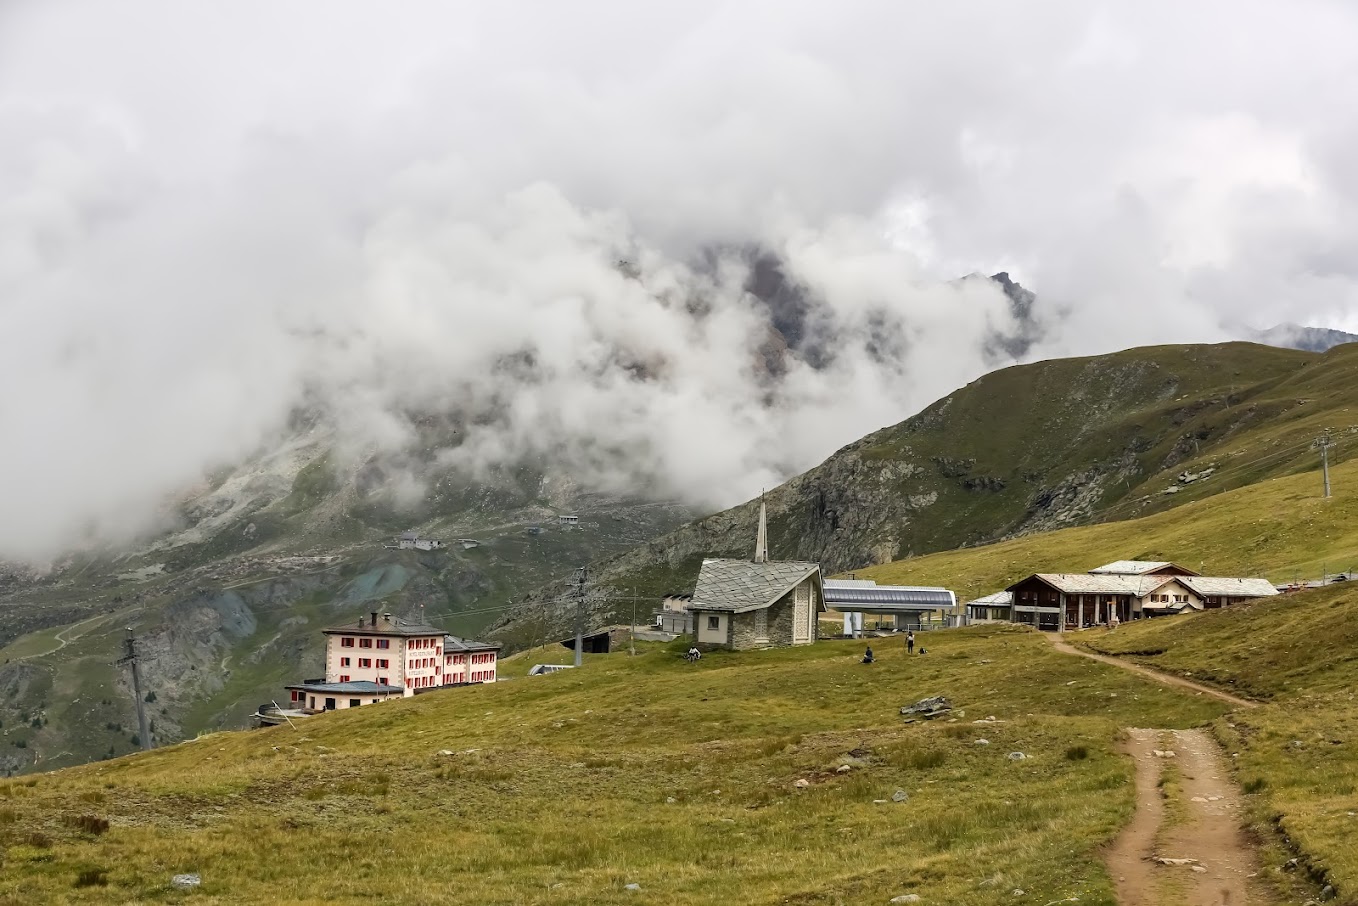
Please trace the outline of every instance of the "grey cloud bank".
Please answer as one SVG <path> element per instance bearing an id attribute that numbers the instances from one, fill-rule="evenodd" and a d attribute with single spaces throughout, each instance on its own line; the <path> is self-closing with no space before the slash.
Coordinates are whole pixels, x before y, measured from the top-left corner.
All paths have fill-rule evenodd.
<path id="1" fill-rule="evenodd" d="M 998 286 L 957 276 L 1006 269 L 1040 294 L 1047 331 L 1028 357 L 1099 352 L 1141 343 L 1222 339 L 1223 324 L 1298 321 L 1358 331 L 1358 121 L 1349 96 L 1358 79 L 1358 13 L 1346 3 L 974 3 L 953 8 L 893 3 L 334 4 L 18 3 L 0 8 L 0 558 L 39 558 L 90 540 L 121 540 L 153 526 L 163 503 L 215 468 L 276 444 L 299 405 L 325 410 L 354 449 L 398 451 L 410 442 L 409 411 L 466 411 L 478 424 L 444 459 L 472 470 L 551 450 L 593 486 L 643 489 L 715 507 L 745 498 L 1001 363 L 991 339 L 1016 328 Z M 813 306 L 804 343 L 770 362 L 770 309 L 747 293 L 752 248 L 773 254 Z"/>

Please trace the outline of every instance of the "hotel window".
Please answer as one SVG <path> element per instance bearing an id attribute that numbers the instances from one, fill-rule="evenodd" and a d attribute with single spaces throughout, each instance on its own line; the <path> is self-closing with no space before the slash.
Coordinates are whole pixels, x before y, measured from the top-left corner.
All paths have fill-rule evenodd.
<path id="1" fill-rule="evenodd" d="M 710 630 L 715 630 L 719 629 L 720 623 L 720 619 L 716 616 L 709 616 L 707 620 L 707 628 Z"/>
<path id="2" fill-rule="evenodd" d="M 361 699 L 349 699 L 349 707 L 353 708 L 361 706 Z"/>
<path id="3" fill-rule="evenodd" d="M 369 668 L 373 665 L 371 659 L 363 658 L 359 660 L 359 668 Z"/>
<path id="4" fill-rule="evenodd" d="M 338 679 L 339 682 L 344 683 L 350 681 L 350 675 L 340 675 Z"/>
<path id="5" fill-rule="evenodd" d="M 344 647 L 351 648 L 355 646 L 355 639 L 351 637 L 341 637 L 341 646 Z"/>
<path id="6" fill-rule="evenodd" d="M 373 641 L 371 638 L 364 638 L 359 640 L 359 648 L 371 648 Z"/>
<path id="7" fill-rule="evenodd" d="M 389 667 L 389 659 L 377 659 L 376 664 L 378 668 L 385 669 Z"/>
<path id="8" fill-rule="evenodd" d="M 340 667 L 347 667 L 351 666 L 351 658 L 347 657 L 342 657 L 340 660 Z"/>
<path id="9" fill-rule="evenodd" d="M 389 677 L 378 677 L 378 683 L 384 686 L 389 685 Z"/>
<path id="10" fill-rule="evenodd" d="M 378 639 L 376 646 L 379 649 L 389 649 L 390 645 L 390 640 L 386 639 Z"/>

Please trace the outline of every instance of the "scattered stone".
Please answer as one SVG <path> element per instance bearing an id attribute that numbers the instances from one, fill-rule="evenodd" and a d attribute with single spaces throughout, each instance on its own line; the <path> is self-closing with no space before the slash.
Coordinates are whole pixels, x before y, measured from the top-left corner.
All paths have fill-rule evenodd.
<path id="1" fill-rule="evenodd" d="M 1320 893 L 1321 900 L 1328 900 L 1333 899 L 1336 895 L 1336 889 L 1331 885 L 1327 884 L 1322 889 Z"/>
<path id="2" fill-rule="evenodd" d="M 195 873 L 175 874 L 171 882 L 172 886 L 178 889 L 189 889 L 201 886 L 201 876 Z"/>
<path id="3" fill-rule="evenodd" d="M 1283 866 L 1283 871 L 1294 871 L 1299 867 L 1300 863 L 1298 858 L 1291 858 Z"/>
<path id="4" fill-rule="evenodd" d="M 896 803 L 900 803 L 908 801 L 910 795 L 905 791 L 899 788 L 891 797 L 892 801 Z"/>
<path id="5" fill-rule="evenodd" d="M 979 738 L 974 741 L 974 744 L 979 745 L 985 746 L 990 744 L 989 739 Z"/>
<path id="6" fill-rule="evenodd" d="M 1021 897 L 1026 895 L 1026 893 L 1023 889 L 1019 888 L 1015 888 L 1012 892 L 1013 897 Z"/>
<path id="7" fill-rule="evenodd" d="M 794 782 L 794 787 L 798 789 L 804 789 L 810 787 L 810 783 L 806 778 L 801 778 Z"/>
<path id="8" fill-rule="evenodd" d="M 945 696 L 934 696 L 917 701 L 914 705 L 900 708 L 900 715 L 918 717 L 928 720 L 951 712 L 952 708 L 951 704 Z"/>
<path id="9" fill-rule="evenodd" d="M 1176 757 L 1176 753 L 1172 750 L 1153 750 L 1154 756 L 1160 758 L 1172 758 Z"/>
<path id="10" fill-rule="evenodd" d="M 675 804 L 677 801 L 676 797 L 670 796 L 665 799 L 666 804 Z"/>
<path id="11" fill-rule="evenodd" d="M 907 894 L 894 897 L 889 901 L 892 904 L 917 903 L 921 901 L 921 897 L 916 894 Z"/>
<path id="12" fill-rule="evenodd" d="M 1209 801 L 1206 797 L 1195 796 L 1190 798 L 1192 802 L 1205 803 Z"/>
<path id="13" fill-rule="evenodd" d="M 624 889 L 630 891 L 641 891 L 641 886 L 637 883 L 630 883 L 625 885 Z"/>
<path id="14" fill-rule="evenodd" d="M 1206 801 L 1213 802 L 1219 801 L 1223 798 L 1219 796 L 1209 796 Z"/>
<path id="15" fill-rule="evenodd" d="M 1196 864 L 1198 860 L 1190 858 L 1178 858 L 1156 857 L 1155 861 L 1161 864 L 1172 866 L 1179 866 Z"/>
<path id="16" fill-rule="evenodd" d="M 882 799 L 876 799 L 872 801 L 875 804 L 885 804 L 890 800 Z"/>
<path id="17" fill-rule="evenodd" d="M 1190 867 L 1192 871 L 1201 873 L 1205 873 L 1207 870 L 1204 866 L 1198 865 L 1194 865 Z"/>
<path id="18" fill-rule="evenodd" d="M 451 750 L 443 749 L 445 750 L 440 750 L 437 754 L 442 757 L 452 757 L 455 753 Z"/>
<path id="19" fill-rule="evenodd" d="M 843 764 L 836 769 L 836 773 L 842 774 L 849 773 L 852 769 L 849 764 Z"/>
<path id="20" fill-rule="evenodd" d="M 1015 751 L 1008 754 L 1008 759 L 1012 761 L 1019 761 L 1027 759 L 1028 756 L 1023 752 Z"/>

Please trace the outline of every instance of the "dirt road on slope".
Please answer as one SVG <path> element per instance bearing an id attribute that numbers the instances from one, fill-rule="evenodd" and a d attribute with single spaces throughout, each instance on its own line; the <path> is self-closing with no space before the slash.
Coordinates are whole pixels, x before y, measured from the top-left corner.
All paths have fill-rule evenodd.
<path id="1" fill-rule="evenodd" d="M 1136 813 L 1104 857 L 1115 882 L 1119 906 L 1265 906 L 1274 902 L 1257 885 L 1257 858 L 1241 824 L 1242 796 L 1230 777 L 1220 750 L 1209 734 L 1201 730 L 1130 729 L 1127 750 L 1136 761 Z M 1162 775 L 1173 782 L 1160 786 Z"/>
<path id="2" fill-rule="evenodd" d="M 1204 694 L 1241 708 L 1256 708 L 1259 703 L 1170 674 L 1114 657 L 1098 654 L 1077 648 L 1063 641 L 1057 633 L 1045 633 L 1057 650 L 1067 654 L 1081 656 L 1130 671 L 1164 684 Z"/>

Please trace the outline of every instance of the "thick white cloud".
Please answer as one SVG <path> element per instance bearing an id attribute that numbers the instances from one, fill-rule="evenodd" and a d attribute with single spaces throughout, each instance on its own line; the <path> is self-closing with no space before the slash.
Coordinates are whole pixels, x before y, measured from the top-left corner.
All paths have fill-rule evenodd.
<path id="1" fill-rule="evenodd" d="M 0 493 L 0 556 L 42 556 L 83 538 L 115 538 L 148 525 L 160 503 L 204 472 L 274 442 L 296 405 L 320 400 L 355 445 L 394 449 L 409 441 L 402 411 L 462 409 L 483 420 L 445 459 L 475 468 L 550 449 L 591 485 L 641 487 L 715 506 L 753 494 L 871 429 L 897 420 L 994 364 L 986 343 L 1011 317 L 996 288 L 952 277 L 1004 268 L 1038 291 L 1053 328 L 1034 355 L 1096 352 L 1137 343 L 1219 339 L 1223 323 L 1297 321 L 1358 330 L 1358 121 L 1349 96 L 1358 79 L 1358 14 L 1346 3 L 719 3 L 166 3 L 29 2 L 0 6 Z M 821 355 L 789 356 L 776 379 L 767 372 L 768 313 L 742 292 L 748 261 L 738 249 L 766 248 L 819 305 L 802 326 Z"/>

